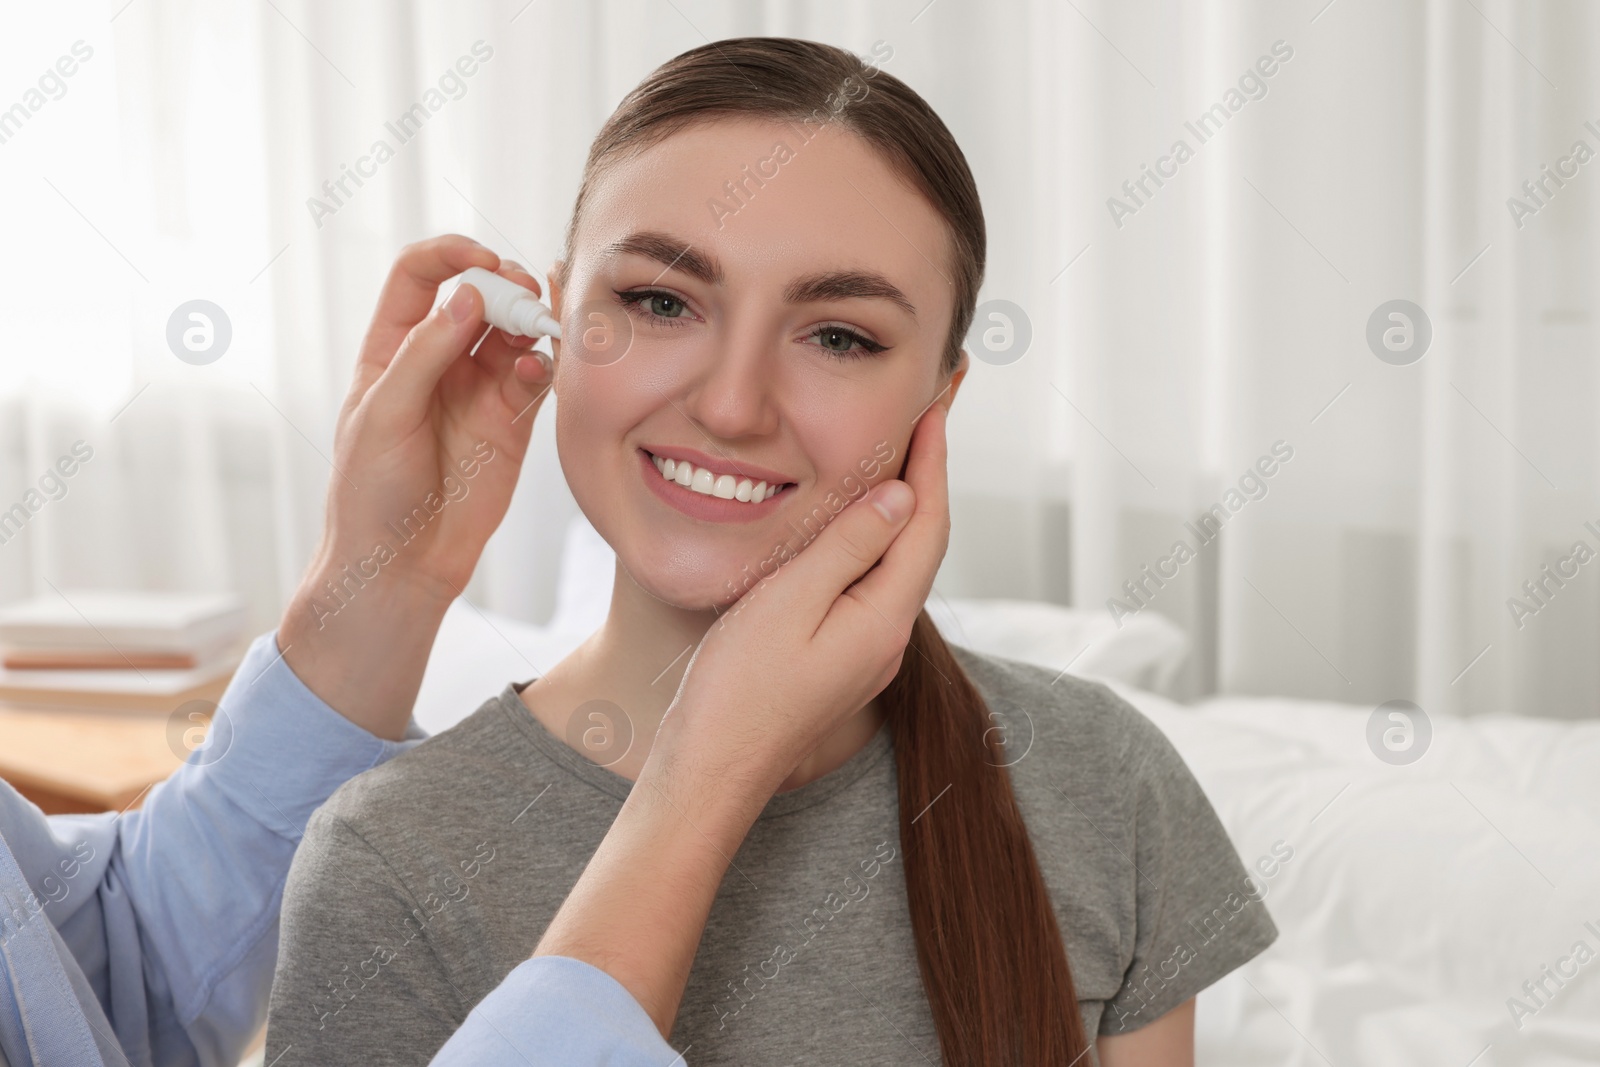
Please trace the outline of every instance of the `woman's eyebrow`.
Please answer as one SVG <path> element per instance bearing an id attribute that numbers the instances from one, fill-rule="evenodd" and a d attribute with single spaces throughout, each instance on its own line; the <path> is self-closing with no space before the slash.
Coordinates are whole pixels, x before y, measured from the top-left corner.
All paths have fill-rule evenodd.
<path id="1" fill-rule="evenodd" d="M 696 250 L 687 242 L 668 234 L 656 231 L 635 231 L 603 248 L 600 254 L 605 257 L 621 254 L 634 254 L 663 264 L 666 269 L 678 269 L 707 284 L 722 285 L 726 279 L 720 264 L 713 256 Z"/>
<path id="2" fill-rule="evenodd" d="M 915 307 L 902 291 L 878 271 L 840 270 L 818 273 L 794 280 L 785 288 L 784 298 L 789 304 L 852 298 L 885 298 L 916 319 Z M 724 271 L 714 255 L 694 249 L 686 240 L 658 231 L 636 231 L 601 249 L 601 255 L 634 254 L 662 263 L 665 269 L 678 269 L 707 284 L 722 286 L 725 281 Z"/>
<path id="3" fill-rule="evenodd" d="M 873 271 L 844 270 L 825 272 L 797 279 L 785 288 L 785 300 L 790 303 L 801 303 L 849 298 L 878 298 L 887 299 L 901 308 L 912 318 L 916 317 L 915 307 L 904 294 L 883 275 Z"/>

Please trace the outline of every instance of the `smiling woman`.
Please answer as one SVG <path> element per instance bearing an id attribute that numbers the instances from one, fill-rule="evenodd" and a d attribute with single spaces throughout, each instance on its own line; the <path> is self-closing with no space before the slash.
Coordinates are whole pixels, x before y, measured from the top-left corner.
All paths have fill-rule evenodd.
<path id="1" fill-rule="evenodd" d="M 560 466 L 584 514 L 617 553 L 617 576 L 606 623 L 567 658 L 531 683 L 511 684 L 453 730 L 345 786 L 311 821 L 287 885 L 267 1052 L 318 1062 L 426 1063 L 527 958 L 567 957 L 605 970 L 696 1064 L 940 1062 L 963 1065 L 1190 1062 L 1193 995 L 1264 948 L 1277 932 L 1262 903 L 1252 900 L 1177 974 L 1154 974 L 1185 922 L 1199 923 L 1245 871 L 1198 784 L 1158 729 L 1104 687 L 947 645 L 922 609 L 949 535 L 943 422 L 969 366 L 962 346 L 985 269 L 985 228 L 975 182 L 950 132 L 915 91 L 842 50 L 806 41 L 749 37 L 691 50 L 660 67 L 620 104 L 592 145 L 549 296 L 562 326 L 553 375 Z M 873 89 L 824 125 L 731 227 L 705 215 L 707 193 L 827 102 L 842 82 L 870 77 Z M 448 895 L 452 902 L 399 957 L 371 975 L 350 968 Z M 460 374 L 535 373 L 533 360 L 492 340 Z M 990 707 L 1029 707 L 1036 731 L 1019 755 L 990 726 Z M 316 689 L 316 634 L 284 630 L 285 660 Z M 464 892 L 450 895 L 464 842 L 485 842 L 497 855 Z M 591 318 L 627 325 L 627 345 L 593 359 L 583 340 Z M 360 503 L 334 480 L 329 511 L 348 512 Z M 450 588 L 476 562 L 455 545 Z M 465 322 L 475 309 L 452 298 L 441 314 Z M 394 366 L 427 358 L 407 339 Z M 772 545 L 800 541 L 775 568 Z"/>

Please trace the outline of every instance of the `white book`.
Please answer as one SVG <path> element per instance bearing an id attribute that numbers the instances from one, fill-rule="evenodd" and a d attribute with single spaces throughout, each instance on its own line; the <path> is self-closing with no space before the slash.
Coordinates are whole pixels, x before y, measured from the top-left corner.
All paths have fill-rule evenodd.
<path id="1" fill-rule="evenodd" d="M 162 653 L 196 653 L 207 657 L 241 639 L 246 619 L 243 605 L 232 595 L 94 591 L 67 591 L 0 607 L 0 645 L 17 649 L 47 649 L 59 651 L 111 651 Z"/>
<path id="2" fill-rule="evenodd" d="M 238 654 L 214 659 L 201 667 L 187 670 L 0 670 L 0 704 L 73 709 L 105 709 L 172 712 L 189 700 L 202 699 L 214 702 L 220 697 L 239 662 Z"/>

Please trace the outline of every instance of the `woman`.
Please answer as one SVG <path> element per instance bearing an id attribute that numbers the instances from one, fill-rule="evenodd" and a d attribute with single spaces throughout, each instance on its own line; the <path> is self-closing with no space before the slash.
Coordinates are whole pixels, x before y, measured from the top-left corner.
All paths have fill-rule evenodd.
<path id="1" fill-rule="evenodd" d="M 1160 731 L 1103 687 L 946 645 L 921 609 L 947 541 L 943 422 L 968 367 L 962 347 L 983 273 L 986 237 L 974 181 L 947 128 L 908 86 L 839 49 L 794 39 L 721 40 L 665 63 L 621 103 L 592 145 L 550 300 L 564 326 L 554 376 L 559 458 L 580 507 L 618 556 L 607 623 L 544 677 L 505 689 L 457 727 L 342 788 L 312 820 L 287 883 L 266 1057 L 290 1063 L 426 1063 L 529 952 L 584 961 L 616 978 L 691 1063 L 1191 1063 L 1193 994 L 1265 948 L 1277 933 L 1203 793 Z M 493 492 L 453 528 L 427 527 L 394 554 L 436 560 L 437 583 L 415 582 L 412 616 L 390 618 L 391 648 L 317 611 L 319 579 L 368 547 L 348 530 L 381 517 L 370 497 L 333 478 L 325 549 L 279 634 L 289 664 L 331 702 L 396 701 L 413 692 L 442 606 L 466 580 L 518 465 L 530 418 L 519 415 L 497 457 L 477 466 Z M 461 375 L 513 370 L 499 402 L 508 413 L 544 379 L 534 360 L 495 334 Z M 437 318 L 379 321 L 376 346 L 392 352 L 401 329 L 459 329 L 459 356 L 480 303 L 462 286 Z M 324 693 L 341 660 L 325 642 L 356 644 L 392 665 L 381 694 L 364 681 Z M 355 478 L 404 464 L 402 450 L 346 446 L 340 468 Z M 343 421 L 358 427 L 365 367 Z M 390 513 L 409 514 L 415 500 L 391 493 Z"/>

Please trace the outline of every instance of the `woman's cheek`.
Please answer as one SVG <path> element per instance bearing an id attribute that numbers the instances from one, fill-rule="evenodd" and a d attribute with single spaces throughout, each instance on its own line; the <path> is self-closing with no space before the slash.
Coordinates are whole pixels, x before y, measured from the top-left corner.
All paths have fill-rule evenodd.
<path id="1" fill-rule="evenodd" d="M 609 456 L 619 450 L 623 429 L 608 425 L 606 408 L 579 372 L 568 378 L 575 387 L 563 393 L 555 410 L 557 455 L 562 472 L 580 504 L 604 506 L 606 483 L 615 481 L 619 471 L 604 469 Z"/>

